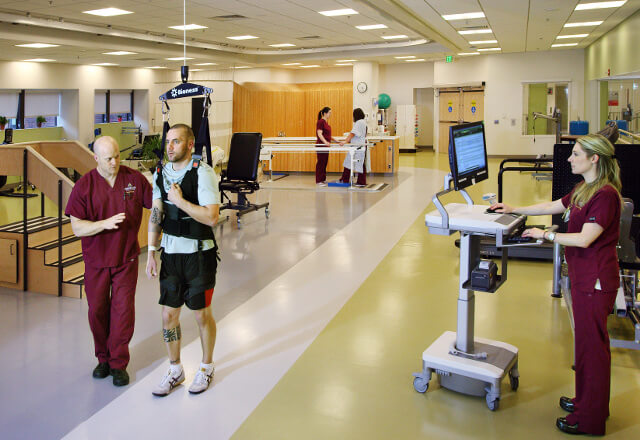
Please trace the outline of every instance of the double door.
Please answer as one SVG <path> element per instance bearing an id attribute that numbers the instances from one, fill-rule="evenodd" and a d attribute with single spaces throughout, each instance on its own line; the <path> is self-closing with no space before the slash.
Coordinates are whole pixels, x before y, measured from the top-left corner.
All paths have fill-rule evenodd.
<path id="1" fill-rule="evenodd" d="M 445 154 L 448 152 L 449 134 L 449 127 L 463 123 L 481 121 L 484 119 L 484 88 L 480 87 L 459 87 L 455 88 L 442 88 L 438 90 L 439 98 L 439 111 L 438 115 L 439 123 L 439 132 L 438 151 Z"/>

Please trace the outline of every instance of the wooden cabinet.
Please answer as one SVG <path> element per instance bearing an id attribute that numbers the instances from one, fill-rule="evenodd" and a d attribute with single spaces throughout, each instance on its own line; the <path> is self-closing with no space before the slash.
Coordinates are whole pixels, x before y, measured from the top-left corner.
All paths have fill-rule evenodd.
<path id="1" fill-rule="evenodd" d="M 13 283 L 18 283 L 18 244 L 17 240 L 13 239 L 0 238 L 0 282 Z"/>

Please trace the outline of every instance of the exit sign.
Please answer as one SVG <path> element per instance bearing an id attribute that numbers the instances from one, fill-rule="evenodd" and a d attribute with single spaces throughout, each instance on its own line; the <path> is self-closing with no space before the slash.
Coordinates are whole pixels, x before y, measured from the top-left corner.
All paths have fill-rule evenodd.
<path id="1" fill-rule="evenodd" d="M 453 56 L 446 56 L 446 63 L 450 63 L 453 62 Z"/>

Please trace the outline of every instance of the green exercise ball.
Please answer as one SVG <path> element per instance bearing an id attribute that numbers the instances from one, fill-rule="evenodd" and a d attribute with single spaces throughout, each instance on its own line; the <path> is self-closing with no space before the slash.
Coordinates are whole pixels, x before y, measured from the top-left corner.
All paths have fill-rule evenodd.
<path id="1" fill-rule="evenodd" d="M 380 93 L 378 99 L 378 108 L 381 109 L 385 109 L 389 108 L 391 104 L 391 100 L 390 96 L 384 93 Z"/>

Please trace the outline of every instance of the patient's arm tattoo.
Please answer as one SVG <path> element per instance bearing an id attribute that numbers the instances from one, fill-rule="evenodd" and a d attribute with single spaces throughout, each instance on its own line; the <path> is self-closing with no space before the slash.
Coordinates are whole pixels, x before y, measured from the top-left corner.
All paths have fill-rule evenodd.
<path id="1" fill-rule="evenodd" d="M 170 342 L 177 341 L 181 339 L 181 329 L 179 324 L 177 327 L 170 329 L 163 329 L 163 337 L 165 342 Z"/>
<path id="2" fill-rule="evenodd" d="M 161 216 L 162 216 L 160 211 L 157 207 L 153 207 L 151 213 L 150 222 L 154 224 L 161 224 Z"/>

